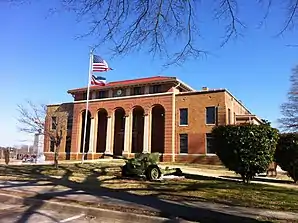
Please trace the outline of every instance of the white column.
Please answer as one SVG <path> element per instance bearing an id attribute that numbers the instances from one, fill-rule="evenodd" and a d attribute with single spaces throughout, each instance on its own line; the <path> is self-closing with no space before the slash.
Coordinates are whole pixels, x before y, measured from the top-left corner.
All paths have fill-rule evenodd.
<path id="1" fill-rule="evenodd" d="M 149 127 L 149 115 L 147 114 L 145 114 L 144 119 L 144 132 L 143 147 L 143 153 L 149 153 L 149 132 L 150 134 Z"/>
<path id="2" fill-rule="evenodd" d="M 106 148 L 105 153 L 108 154 L 112 154 L 112 139 L 113 133 L 112 135 L 113 131 L 113 116 L 109 116 L 107 119 L 107 129 L 106 144 Z"/>
<path id="3" fill-rule="evenodd" d="M 152 134 L 151 136 L 152 130 L 152 115 L 151 110 L 148 114 L 149 117 L 148 120 L 149 123 L 147 124 L 149 125 L 148 132 L 148 152 L 151 153 L 151 142 Z"/>
<path id="4" fill-rule="evenodd" d="M 90 129 L 89 144 L 89 149 L 88 153 L 93 153 L 94 149 L 93 146 L 94 148 L 94 131 L 95 127 L 94 129 L 95 125 L 94 127 L 95 123 L 95 119 L 93 118 L 91 118 Z"/>
<path id="5" fill-rule="evenodd" d="M 98 116 L 97 114 L 95 119 L 94 117 L 94 122 L 93 137 L 93 153 L 96 153 L 97 145 L 97 141 L 98 125 Z"/>
<path id="6" fill-rule="evenodd" d="M 125 119 L 125 124 L 124 141 L 124 153 L 129 153 L 130 149 L 131 139 L 130 141 L 131 135 L 131 114 L 130 116 L 126 116 Z"/>

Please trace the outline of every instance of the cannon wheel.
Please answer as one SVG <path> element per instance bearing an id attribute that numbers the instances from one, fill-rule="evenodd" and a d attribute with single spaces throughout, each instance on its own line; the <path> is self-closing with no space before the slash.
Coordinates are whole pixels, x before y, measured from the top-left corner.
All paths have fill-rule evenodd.
<path id="1" fill-rule="evenodd" d="M 146 176 L 149 181 L 150 179 L 150 181 L 159 179 L 161 176 L 161 172 L 158 166 L 154 165 L 150 165 L 152 166 L 149 166 L 146 172 Z"/>

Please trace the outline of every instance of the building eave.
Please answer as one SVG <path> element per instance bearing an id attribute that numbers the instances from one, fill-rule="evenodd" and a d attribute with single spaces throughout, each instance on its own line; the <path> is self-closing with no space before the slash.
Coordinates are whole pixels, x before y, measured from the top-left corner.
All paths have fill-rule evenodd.
<path id="1" fill-rule="evenodd" d="M 177 77 L 163 76 L 155 76 L 157 77 L 146 78 L 142 78 L 134 80 L 128 80 L 112 82 L 104 86 L 90 86 L 90 91 L 100 90 L 104 90 L 115 89 L 125 87 L 142 86 L 150 84 L 154 84 L 175 83 L 180 83 L 180 87 L 185 90 L 188 91 L 195 91 L 195 89 L 191 87 L 182 81 L 176 78 Z M 79 92 L 83 92 L 87 91 L 88 87 L 82 87 L 84 88 L 79 88 L 68 90 L 67 93 L 72 94 L 78 93 Z"/>
<path id="2" fill-rule="evenodd" d="M 179 86 L 183 86 L 183 87 L 187 89 L 185 90 L 192 91 L 196 91 L 196 90 L 184 82 L 177 78 L 176 77 L 176 81 L 182 85 Z"/>
<path id="3" fill-rule="evenodd" d="M 197 90 L 185 92 L 181 92 L 176 95 L 178 96 L 189 95 L 204 94 L 210 94 L 214 93 L 225 92 L 225 89 L 213 89 L 209 90 L 199 90 L 199 91 Z"/>
<path id="4" fill-rule="evenodd" d="M 163 76 L 155 76 L 157 77 L 146 78 L 142 78 L 134 80 L 129 80 L 121 81 L 111 82 L 104 86 L 90 86 L 90 91 L 99 90 L 117 89 L 118 88 L 133 86 L 142 86 L 148 84 L 160 84 L 164 83 L 175 82 L 177 78 L 173 77 Z M 67 93 L 72 94 L 79 92 L 82 92 L 87 91 L 87 87 L 83 87 L 83 88 L 72 89 L 67 91 Z"/>

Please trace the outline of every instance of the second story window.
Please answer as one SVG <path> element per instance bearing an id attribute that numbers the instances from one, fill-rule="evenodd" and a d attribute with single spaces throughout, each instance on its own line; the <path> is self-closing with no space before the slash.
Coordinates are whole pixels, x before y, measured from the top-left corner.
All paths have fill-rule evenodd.
<path id="1" fill-rule="evenodd" d="M 138 95 L 142 94 L 142 87 L 134 87 L 133 90 L 133 95 Z"/>
<path id="2" fill-rule="evenodd" d="M 154 85 L 150 87 L 150 93 L 161 93 L 162 92 L 161 85 Z"/>
<path id="3" fill-rule="evenodd" d="M 83 93 L 83 100 L 87 100 L 87 93 Z"/>
<path id="4" fill-rule="evenodd" d="M 57 117 L 52 117 L 51 122 L 51 129 L 54 130 L 56 129 L 57 125 Z"/>
<path id="5" fill-rule="evenodd" d="M 188 125 L 188 109 L 186 108 L 181 108 L 180 111 L 180 125 Z"/>
<path id="6" fill-rule="evenodd" d="M 96 98 L 99 99 L 106 98 L 107 96 L 107 92 L 105 91 L 100 91 L 96 93 Z"/>
<path id="7" fill-rule="evenodd" d="M 206 107 L 206 124 L 216 124 L 217 114 L 217 109 L 214 105 L 213 107 Z"/>

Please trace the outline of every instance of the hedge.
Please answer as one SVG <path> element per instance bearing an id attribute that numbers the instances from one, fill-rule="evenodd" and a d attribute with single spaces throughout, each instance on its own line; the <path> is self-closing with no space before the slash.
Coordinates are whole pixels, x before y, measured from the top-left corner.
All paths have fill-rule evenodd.
<path id="1" fill-rule="evenodd" d="M 287 171 L 289 176 L 293 179 L 295 183 L 298 181 L 298 134 L 296 133 L 287 133 L 283 134 L 280 134 L 280 138 L 279 138 L 274 158 L 276 163 L 285 171 Z"/>
<path id="2" fill-rule="evenodd" d="M 226 126 L 217 126 L 212 130 L 214 150 L 223 164 L 230 170 L 235 172 L 241 175 L 243 182 L 248 183 L 256 174 L 266 172 L 269 165 L 273 160 L 274 154 L 278 139 L 278 131 L 275 129 L 267 125 L 228 125 Z"/>

